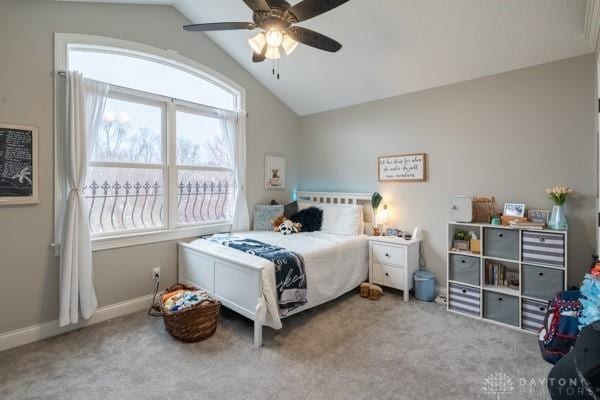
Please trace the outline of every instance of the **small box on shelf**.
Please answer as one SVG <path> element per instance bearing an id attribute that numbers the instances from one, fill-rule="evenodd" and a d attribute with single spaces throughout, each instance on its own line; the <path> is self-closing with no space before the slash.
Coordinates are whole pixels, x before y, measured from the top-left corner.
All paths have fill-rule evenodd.
<path id="1" fill-rule="evenodd" d="M 456 251 L 470 251 L 470 244 L 469 240 L 454 240 L 453 243 L 453 249 Z"/>
<path id="2" fill-rule="evenodd" d="M 470 242 L 470 250 L 472 253 L 479 254 L 481 253 L 481 240 L 479 239 L 471 239 Z"/>

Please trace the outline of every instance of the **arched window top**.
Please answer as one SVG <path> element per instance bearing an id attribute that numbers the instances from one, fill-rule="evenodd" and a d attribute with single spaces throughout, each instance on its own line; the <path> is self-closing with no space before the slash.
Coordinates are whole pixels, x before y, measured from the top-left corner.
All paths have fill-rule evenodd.
<path id="1" fill-rule="evenodd" d="M 239 93 L 213 78 L 180 63 L 156 56 L 126 49 L 82 44 L 68 44 L 67 60 L 68 69 L 78 71 L 88 78 L 115 85 L 221 109 L 236 111 L 240 108 L 239 99 Z"/>

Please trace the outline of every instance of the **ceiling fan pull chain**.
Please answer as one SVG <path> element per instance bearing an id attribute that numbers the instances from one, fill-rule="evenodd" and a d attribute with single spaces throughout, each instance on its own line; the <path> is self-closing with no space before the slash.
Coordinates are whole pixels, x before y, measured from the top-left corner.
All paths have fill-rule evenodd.
<path id="1" fill-rule="evenodd" d="M 281 79 L 280 78 L 280 72 L 279 74 L 280 68 L 280 61 L 281 60 L 277 59 L 277 80 Z"/>
<path id="2" fill-rule="evenodd" d="M 275 59 L 273 59 L 272 62 L 273 66 L 272 64 L 272 74 L 275 75 Z"/>

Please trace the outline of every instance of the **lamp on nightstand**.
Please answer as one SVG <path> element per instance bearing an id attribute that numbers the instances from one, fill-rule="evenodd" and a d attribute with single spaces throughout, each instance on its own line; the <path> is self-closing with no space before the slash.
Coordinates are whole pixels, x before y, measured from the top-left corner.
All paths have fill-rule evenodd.
<path id="1" fill-rule="evenodd" d="M 388 220 L 388 206 L 383 204 L 383 208 L 377 212 L 376 219 L 376 225 L 374 228 L 374 236 L 378 236 L 383 234 L 383 229 Z"/>

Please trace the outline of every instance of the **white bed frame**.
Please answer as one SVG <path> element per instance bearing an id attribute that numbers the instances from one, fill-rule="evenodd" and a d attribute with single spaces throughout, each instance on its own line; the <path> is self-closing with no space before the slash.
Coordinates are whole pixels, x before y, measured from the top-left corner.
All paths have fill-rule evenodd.
<path id="1" fill-rule="evenodd" d="M 258 347 L 262 346 L 262 324 L 256 319 L 261 311 L 261 299 L 263 290 L 261 277 L 262 269 L 243 263 L 234 263 L 227 259 L 205 252 L 186 243 L 179 243 L 178 258 L 178 272 L 179 282 L 204 289 L 214 297 L 220 300 L 224 306 L 254 321 L 254 346 Z M 365 227 L 370 225 L 366 223 L 371 221 L 372 210 L 370 206 L 371 193 L 302 192 L 296 192 L 298 201 L 311 201 L 317 203 L 342 204 L 360 204 L 365 206 Z"/>

